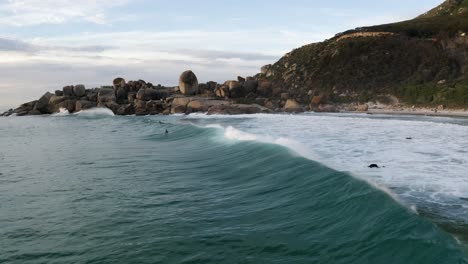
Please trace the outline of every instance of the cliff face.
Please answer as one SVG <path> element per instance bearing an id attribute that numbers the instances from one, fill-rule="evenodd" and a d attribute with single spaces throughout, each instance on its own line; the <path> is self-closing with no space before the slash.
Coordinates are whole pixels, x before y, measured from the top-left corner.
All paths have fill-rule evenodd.
<path id="1" fill-rule="evenodd" d="M 322 95 L 333 103 L 356 102 L 362 103 L 372 100 L 384 100 L 390 95 L 398 97 L 403 103 L 425 105 L 446 105 L 450 107 L 468 107 L 468 12 L 464 12 L 468 4 L 468 0 L 448 0 L 438 7 L 412 20 L 385 25 L 357 29 L 338 34 L 332 39 L 298 48 L 287 54 L 276 63 L 263 68 L 262 76 L 273 80 L 281 86 L 281 90 L 286 91 L 303 103 L 309 103 L 310 95 Z"/>

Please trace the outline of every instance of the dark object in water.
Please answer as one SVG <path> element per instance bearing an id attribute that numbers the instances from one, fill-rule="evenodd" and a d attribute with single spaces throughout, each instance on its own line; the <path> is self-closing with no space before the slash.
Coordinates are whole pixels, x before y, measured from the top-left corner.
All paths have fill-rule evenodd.
<path id="1" fill-rule="evenodd" d="M 371 168 L 381 168 L 376 164 L 372 164 L 367 167 Z"/>
<path id="2" fill-rule="evenodd" d="M 405 138 L 408 140 L 412 140 L 414 138 L 410 137 Z"/>
<path id="3" fill-rule="evenodd" d="M 161 124 L 166 124 L 164 122 L 160 121 L 158 121 L 160 125 Z"/>
<path id="4" fill-rule="evenodd" d="M 166 128 L 165 133 L 166 135 L 170 133 L 169 132 Z"/>

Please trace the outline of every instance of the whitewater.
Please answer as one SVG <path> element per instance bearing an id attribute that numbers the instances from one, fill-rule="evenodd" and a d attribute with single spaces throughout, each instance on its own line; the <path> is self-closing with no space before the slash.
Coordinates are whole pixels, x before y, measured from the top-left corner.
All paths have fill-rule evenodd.
<path id="1" fill-rule="evenodd" d="M 289 148 L 296 153 L 312 160 L 318 161 L 334 169 L 345 172 L 364 180 L 388 193 L 417 212 L 454 222 L 468 224 L 468 176 L 467 172 L 468 160 L 468 120 L 439 117 L 399 117 L 384 115 L 347 114 L 343 115 L 335 114 L 270 115 L 266 114 L 233 116 L 209 116 L 197 114 L 184 117 L 196 123 L 215 123 L 206 126 L 220 128 L 222 135 L 226 140 L 251 140 L 282 145 Z M 380 169 L 368 169 L 369 164 L 379 164 Z"/>

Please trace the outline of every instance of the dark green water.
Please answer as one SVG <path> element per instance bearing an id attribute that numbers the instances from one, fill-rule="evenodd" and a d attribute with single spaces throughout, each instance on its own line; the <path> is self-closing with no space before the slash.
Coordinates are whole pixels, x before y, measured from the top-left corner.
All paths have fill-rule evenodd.
<path id="1" fill-rule="evenodd" d="M 251 142 L 224 142 L 216 129 L 198 127 L 182 122 L 176 117 L 67 116 L 63 117 L 0 118 L 0 263 L 425 263 L 466 263 L 463 250 L 453 237 L 396 202 L 385 193 L 347 175 L 296 155 L 281 146 Z M 171 132 L 167 137 L 163 132 L 166 128 Z"/>

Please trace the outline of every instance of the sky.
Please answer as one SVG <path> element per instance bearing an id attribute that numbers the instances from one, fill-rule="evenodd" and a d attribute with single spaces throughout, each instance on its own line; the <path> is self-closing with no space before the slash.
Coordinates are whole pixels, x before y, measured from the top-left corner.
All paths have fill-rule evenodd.
<path id="1" fill-rule="evenodd" d="M 142 79 L 157 84 L 176 86 L 180 72 L 190 69 L 196 73 L 200 82 L 213 80 L 218 82 L 258 73 L 261 66 L 275 62 L 283 55 L 293 49 L 303 45 L 324 40 L 349 29 L 410 19 L 440 4 L 443 0 L 287 0 L 216 0 L 44 0 L 0 0 L 0 108 L 14 107 L 24 102 L 36 99 L 47 91 L 54 91 L 70 84 L 85 84 L 88 88 L 110 85 L 115 77 L 122 77 L 128 80 Z"/>

